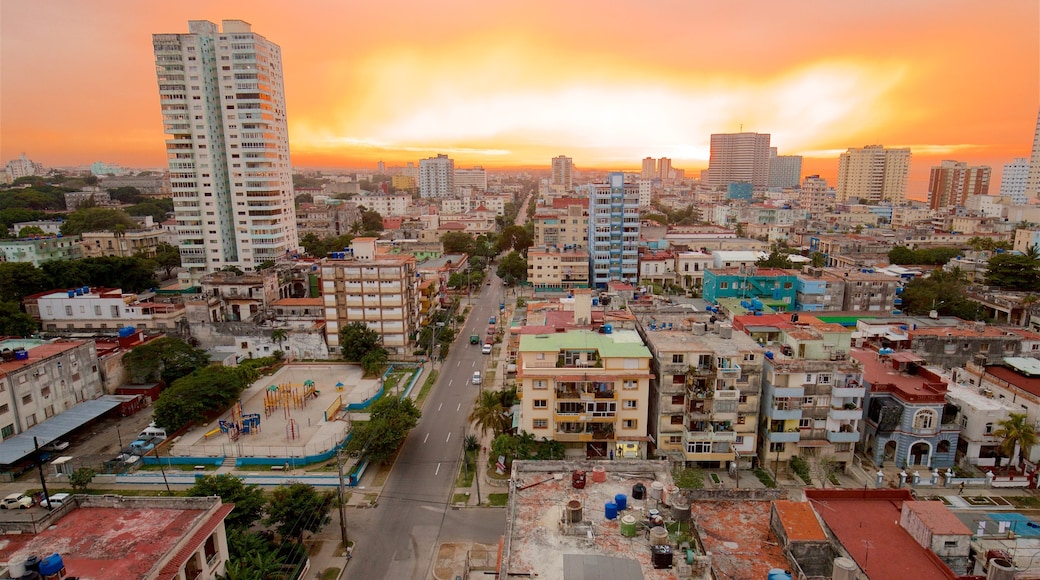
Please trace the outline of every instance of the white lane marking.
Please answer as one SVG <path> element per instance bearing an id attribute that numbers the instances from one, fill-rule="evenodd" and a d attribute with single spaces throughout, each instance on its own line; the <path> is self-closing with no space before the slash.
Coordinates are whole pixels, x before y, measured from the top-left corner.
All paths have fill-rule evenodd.
<path id="1" fill-rule="evenodd" d="M 457 367 L 460 367 L 461 365 L 461 360 L 457 362 Z"/>
<path id="2" fill-rule="evenodd" d="M 442 464 L 438 463 L 435 471 L 435 475 L 437 475 L 439 474 L 439 470 L 441 465 Z"/>
<path id="3" fill-rule="evenodd" d="M 439 404 L 439 405 L 437 410 L 440 411 L 442 409 L 443 405 L 443 403 Z"/>
<path id="4" fill-rule="evenodd" d="M 450 379 L 449 382 L 449 387 L 452 386 L 453 382 L 453 379 Z"/>
<path id="5" fill-rule="evenodd" d="M 428 440 L 430 433 L 427 433 L 424 439 L 423 443 L 425 444 Z"/>
<path id="6" fill-rule="evenodd" d="M 459 403 L 457 408 L 457 412 L 459 412 L 461 409 L 461 403 Z"/>
<path id="7" fill-rule="evenodd" d="M 451 436 L 451 432 L 449 432 L 446 438 L 446 443 L 450 441 Z"/>

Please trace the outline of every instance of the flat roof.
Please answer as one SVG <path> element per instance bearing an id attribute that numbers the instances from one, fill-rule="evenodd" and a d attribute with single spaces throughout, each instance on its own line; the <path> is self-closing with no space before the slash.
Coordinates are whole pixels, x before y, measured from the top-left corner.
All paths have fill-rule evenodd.
<path id="1" fill-rule="evenodd" d="M 570 349 L 596 349 L 602 357 L 651 358 L 651 354 L 638 334 L 634 330 L 617 329 L 610 334 L 579 330 L 573 330 L 561 333 L 526 335 L 521 336 L 519 347 L 519 352 L 529 352 L 558 351 Z"/>
<path id="2" fill-rule="evenodd" d="M 934 535 L 971 535 L 971 531 L 941 501 L 912 501 L 903 503 L 904 509 L 913 512 Z"/>
<path id="3" fill-rule="evenodd" d="M 827 537 L 814 512 L 808 502 L 800 501 L 777 500 L 772 503 L 778 514 L 780 522 L 790 542 L 807 541 L 827 541 Z"/>
<path id="4" fill-rule="evenodd" d="M 34 437 L 41 447 L 68 434 L 126 402 L 134 399 L 134 395 L 104 395 L 97 399 L 85 401 L 26 430 L 10 437 L 0 443 L 0 465 L 12 465 L 22 460 L 35 451 Z"/>

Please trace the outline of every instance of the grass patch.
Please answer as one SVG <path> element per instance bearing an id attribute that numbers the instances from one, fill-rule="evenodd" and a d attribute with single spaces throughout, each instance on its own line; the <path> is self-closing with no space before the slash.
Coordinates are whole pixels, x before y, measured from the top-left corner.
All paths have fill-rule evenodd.
<path id="1" fill-rule="evenodd" d="M 417 407 L 422 408 L 423 404 L 436 381 L 439 373 L 435 370 L 431 370 L 429 375 L 425 381 L 416 399 L 416 403 Z"/>
<path id="2" fill-rule="evenodd" d="M 336 580 L 339 576 L 340 572 L 340 568 L 336 567 L 331 567 L 325 569 L 320 575 L 321 580 Z"/>
<path id="3" fill-rule="evenodd" d="M 777 487 L 776 483 L 768 473 L 760 467 L 754 470 L 754 474 L 765 487 L 771 489 Z"/>
<path id="4" fill-rule="evenodd" d="M 483 383 L 489 387 L 493 387 L 496 374 L 496 370 L 488 370 L 485 375 L 483 379 Z"/>
<path id="5" fill-rule="evenodd" d="M 467 504 L 470 497 L 468 493 L 455 493 L 452 498 L 452 504 Z"/>
<path id="6" fill-rule="evenodd" d="M 464 466 L 461 467 L 456 481 L 456 487 L 467 488 L 472 486 L 475 472 L 475 462 L 473 461 L 470 453 L 466 453 L 464 459 Z"/>
<path id="7" fill-rule="evenodd" d="M 1004 496 L 1003 499 L 1015 507 L 1021 509 L 1031 509 L 1040 508 L 1040 499 L 1033 496 Z"/>
<path id="8" fill-rule="evenodd" d="M 488 495 L 487 500 L 488 504 L 495 507 L 499 507 L 507 505 L 508 501 L 509 493 L 493 493 Z"/>
<path id="9" fill-rule="evenodd" d="M 836 486 L 840 486 L 840 482 L 836 474 L 830 474 L 828 478 L 832 485 Z"/>
<path id="10" fill-rule="evenodd" d="M 807 485 L 811 485 L 811 477 L 808 464 L 804 459 L 799 456 L 793 456 L 790 461 L 790 467 L 801 480 Z"/>
<path id="11" fill-rule="evenodd" d="M 984 496 L 970 496 L 964 498 L 969 504 L 978 506 L 993 505 L 997 504 L 990 497 Z"/>
<path id="12" fill-rule="evenodd" d="M 721 480 L 717 474 L 715 473 L 710 473 L 710 477 L 712 481 L 715 485 L 719 485 L 721 484 Z"/>

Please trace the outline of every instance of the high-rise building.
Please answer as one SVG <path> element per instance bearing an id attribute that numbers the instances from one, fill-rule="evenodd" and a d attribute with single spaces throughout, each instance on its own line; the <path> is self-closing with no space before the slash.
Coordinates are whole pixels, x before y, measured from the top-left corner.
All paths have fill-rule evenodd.
<path id="1" fill-rule="evenodd" d="M 777 155 L 777 148 L 770 148 L 770 168 L 769 187 L 774 188 L 798 188 L 801 177 L 802 156 L 786 155 L 783 156 Z"/>
<path id="2" fill-rule="evenodd" d="M 653 179 L 658 177 L 657 164 L 656 160 L 651 157 L 647 157 L 642 160 L 642 167 L 640 177 L 643 179 Z"/>
<path id="3" fill-rule="evenodd" d="M 937 167 L 932 167 L 929 180 L 929 204 L 931 209 L 936 210 L 964 206 L 968 196 L 977 195 L 988 195 L 991 168 L 987 166 L 969 166 L 963 162 L 945 160 Z"/>
<path id="4" fill-rule="evenodd" d="M 708 173 L 708 184 L 713 187 L 721 186 L 736 182 L 749 182 L 756 188 L 765 188 L 769 185 L 770 143 L 770 134 L 749 132 L 732 134 L 712 134 L 710 140 L 710 155 Z"/>
<path id="5" fill-rule="evenodd" d="M 42 164 L 28 159 L 24 152 L 19 158 L 8 162 L 6 166 L 6 176 L 7 182 L 11 182 L 21 177 L 43 175 L 45 171 Z"/>
<path id="6" fill-rule="evenodd" d="M 667 181 L 671 179 L 672 168 L 671 165 L 671 158 L 663 157 L 658 160 L 657 169 L 657 177 L 663 181 Z"/>
<path id="7" fill-rule="evenodd" d="M 589 240 L 591 282 L 597 288 L 605 288 L 609 281 L 637 282 L 638 273 L 639 207 L 639 189 L 637 184 L 625 184 L 623 172 L 608 173 L 606 184 L 590 184 L 584 189 L 590 201 Z"/>
<path id="8" fill-rule="evenodd" d="M 252 31 L 248 23 L 238 20 L 223 20 L 222 31 L 211 21 L 189 21 L 189 33 L 153 34 L 153 44 L 181 260 L 188 279 L 197 280 L 204 273 L 231 266 L 250 272 L 265 262 L 281 258 L 298 247 L 280 47 Z"/>
<path id="9" fill-rule="evenodd" d="M 806 177 L 800 191 L 799 198 L 799 207 L 810 215 L 814 220 L 829 212 L 829 207 L 833 207 L 835 196 L 834 190 L 829 188 L 827 180 L 817 175 L 811 175 Z"/>
<path id="10" fill-rule="evenodd" d="M 1024 205 L 1028 203 L 1028 198 L 1026 195 L 1026 187 L 1030 165 L 1029 158 L 1015 158 L 1012 162 L 1004 165 L 1001 179 L 1000 192 L 1000 196 L 1007 196 L 1011 198 L 1013 204 L 1018 205 Z"/>
<path id="11" fill-rule="evenodd" d="M 472 190 L 487 191 L 487 177 L 486 170 L 480 166 L 476 166 L 471 169 L 454 169 L 454 177 L 455 187 L 461 189 L 466 188 Z"/>
<path id="12" fill-rule="evenodd" d="M 561 155 L 552 159 L 552 177 L 551 186 L 555 191 L 566 192 L 573 190 L 573 162 L 572 158 Z"/>
<path id="13" fill-rule="evenodd" d="M 442 153 L 434 157 L 420 160 L 419 171 L 419 185 L 421 198 L 441 198 L 455 195 L 455 176 L 454 161 Z"/>
<path id="14" fill-rule="evenodd" d="M 1034 140 L 1030 160 L 1025 195 L 1031 201 L 1040 195 L 1040 112 L 1038 112 L 1037 123 L 1035 129 Z"/>
<path id="15" fill-rule="evenodd" d="M 886 201 L 900 203 L 905 201 L 908 187 L 911 152 L 909 148 L 887 149 L 880 145 L 871 145 L 860 148 L 850 148 L 840 156 L 836 196 L 837 201 L 843 202 L 856 197 L 862 202 L 875 203 Z"/>

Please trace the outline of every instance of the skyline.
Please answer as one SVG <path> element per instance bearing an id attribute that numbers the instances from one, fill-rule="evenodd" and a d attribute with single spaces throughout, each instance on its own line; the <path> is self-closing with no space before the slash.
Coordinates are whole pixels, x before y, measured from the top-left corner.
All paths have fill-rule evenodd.
<path id="1" fill-rule="evenodd" d="M 1 8 L 0 159 L 9 160 L 24 152 L 49 166 L 81 165 L 100 160 L 130 166 L 164 166 L 165 152 L 150 35 L 186 32 L 188 20 L 242 19 L 282 49 L 293 166 L 369 168 L 381 160 L 392 166 L 444 153 L 461 166 L 549 168 L 552 156 L 573 157 L 576 169 L 638 169 L 642 157 L 669 157 L 691 177 L 707 165 L 709 135 L 743 130 L 771 134 L 780 155 L 804 155 L 803 175 L 818 173 L 834 185 L 840 152 L 871 144 L 912 148 L 910 197 L 925 198 L 930 167 L 945 159 L 992 166 L 995 194 L 1005 162 L 1029 155 L 1037 116 L 1040 57 L 1040 5 L 1022 0 L 980 6 L 970 1 L 876 2 L 855 6 L 816 1 L 798 3 L 798 10 L 763 1 L 734 6 L 662 1 L 637 7 L 620 1 L 555 4 L 543 1 L 489 5 L 463 0 L 432 6 L 404 1 L 345 8 L 330 0 L 307 2 L 307 12 L 277 2 L 199 1 L 165 4 L 62 0 L 49 3 L 5 2 Z"/>

